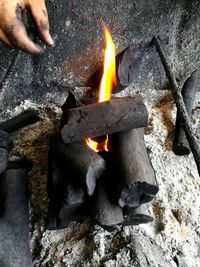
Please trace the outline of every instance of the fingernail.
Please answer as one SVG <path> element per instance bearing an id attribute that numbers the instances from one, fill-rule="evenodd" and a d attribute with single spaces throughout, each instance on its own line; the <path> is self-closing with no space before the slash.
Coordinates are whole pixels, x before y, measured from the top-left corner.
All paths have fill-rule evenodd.
<path id="1" fill-rule="evenodd" d="M 48 37 L 49 43 L 52 47 L 54 44 L 54 42 L 50 34 L 49 35 Z"/>

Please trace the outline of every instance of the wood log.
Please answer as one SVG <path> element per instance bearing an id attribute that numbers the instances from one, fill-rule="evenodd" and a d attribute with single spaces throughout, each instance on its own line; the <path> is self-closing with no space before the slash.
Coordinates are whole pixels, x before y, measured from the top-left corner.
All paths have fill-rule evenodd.
<path id="1" fill-rule="evenodd" d="M 38 122 L 40 118 L 39 119 L 39 115 L 38 111 L 31 109 L 29 109 L 11 119 L 8 120 L 0 124 L 0 130 L 2 130 L 8 133 L 12 133 L 24 127 L 34 123 Z"/>
<path id="2" fill-rule="evenodd" d="M 64 144 L 60 137 L 55 137 L 51 139 L 50 144 L 50 150 L 52 154 L 55 158 L 58 158 L 62 165 L 65 170 L 65 172 L 70 174 L 71 180 L 72 185 L 77 186 L 81 186 L 85 190 L 88 195 L 92 195 L 94 191 L 96 184 L 96 180 L 102 175 L 105 170 L 106 166 L 104 159 L 90 148 L 82 141 L 69 144 Z"/>
<path id="3" fill-rule="evenodd" d="M 199 72 L 200 71 L 196 70 L 192 73 L 191 77 L 188 78 L 184 84 L 182 91 L 182 95 L 188 115 L 189 118 L 191 118 L 193 105 L 195 98 L 195 92 L 196 94 L 198 80 Z M 189 144 L 186 137 L 185 132 L 182 126 L 182 124 L 180 118 L 180 113 L 181 112 L 177 111 L 176 121 L 176 125 L 175 129 L 173 146 L 173 150 L 176 155 L 188 155 L 190 152 Z"/>
<path id="4" fill-rule="evenodd" d="M 3 131 L 0 131 L 0 174 L 4 172 L 8 165 L 8 161 L 9 153 L 13 145 L 13 143 L 12 139 L 9 134 Z"/>
<path id="5" fill-rule="evenodd" d="M 85 201 L 85 194 L 84 190 L 80 187 L 76 187 L 72 186 L 70 182 L 69 173 L 65 173 L 64 169 L 61 163 L 50 155 L 49 154 L 48 169 L 48 179 L 47 184 L 48 188 L 47 188 L 49 200 L 49 205 L 46 225 L 49 230 L 61 229 L 67 227 L 70 223 L 74 221 L 78 222 L 82 222 L 84 218 L 83 209 Z"/>
<path id="6" fill-rule="evenodd" d="M 131 44 L 116 56 L 116 67 L 117 85 L 113 89 L 112 93 L 113 91 L 114 94 L 119 92 L 128 86 L 138 78 L 139 71 L 142 66 L 143 60 L 146 53 L 149 50 L 150 44 L 138 44 L 140 45 Z M 88 86 L 99 89 L 100 82 L 102 78 L 103 72 L 103 67 L 102 67 L 96 71 L 90 78 L 87 83 Z"/>
<path id="7" fill-rule="evenodd" d="M 110 197 L 111 189 L 110 191 L 108 187 L 109 181 L 109 175 L 105 174 L 104 177 L 102 177 L 98 180 L 96 188 L 92 202 L 92 206 L 91 210 L 92 214 L 91 215 L 97 223 L 103 227 L 111 226 L 115 227 L 117 225 L 122 223 L 123 221 L 123 217 L 122 208 L 116 203 L 112 202 L 111 198 Z"/>
<path id="8" fill-rule="evenodd" d="M 7 149 L 3 148 L 0 147 L 0 174 L 4 172 L 6 169 L 8 165 L 8 160 L 9 154 Z"/>
<path id="9" fill-rule="evenodd" d="M 118 184 L 117 189 L 118 193 L 119 205 L 122 207 L 128 206 L 131 207 L 138 207 L 143 203 L 151 201 L 154 198 L 158 191 L 158 187 L 156 179 L 155 173 L 150 160 L 147 153 L 144 140 L 144 129 L 135 129 L 131 130 L 113 134 L 109 136 L 110 142 L 111 152 L 116 166 L 118 177 Z"/>
<path id="10" fill-rule="evenodd" d="M 27 181 L 26 177 L 27 171 L 25 165 L 24 168 L 17 168 L 17 162 L 15 162 L 15 169 L 11 169 L 7 170 L 2 174 L 0 178 L 0 216 L 0 266 L 12 266 L 31 267 L 33 266 L 31 257 L 29 241 L 29 214 L 28 209 L 27 186 Z"/>
<path id="11" fill-rule="evenodd" d="M 143 204 L 137 208 L 133 208 L 127 207 L 123 209 L 124 220 L 123 225 L 123 226 L 136 225 L 148 223 L 153 221 L 153 217 L 152 217 L 150 212 L 148 208 L 148 204 L 144 203 L 146 204 Z"/>
<path id="12" fill-rule="evenodd" d="M 137 95 L 136 96 L 117 99 L 113 99 L 109 101 L 103 102 L 66 110 L 63 115 L 63 120 L 65 124 L 61 130 L 61 135 L 64 143 L 68 143 L 78 141 L 87 138 L 91 137 L 95 137 L 122 131 L 147 126 L 148 116 L 146 107 L 143 102 L 141 96 Z"/>

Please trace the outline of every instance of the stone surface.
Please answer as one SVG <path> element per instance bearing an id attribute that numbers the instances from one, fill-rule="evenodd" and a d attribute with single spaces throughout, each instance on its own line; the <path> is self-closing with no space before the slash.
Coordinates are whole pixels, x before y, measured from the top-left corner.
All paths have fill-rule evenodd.
<path id="1" fill-rule="evenodd" d="M 199 67 L 200 57 L 200 2 L 197 0 L 181 0 L 175 1 L 171 0 L 163 1 L 162 3 L 158 0 L 145 1 L 131 0 L 123 1 L 109 0 L 90 0 L 86 2 L 79 0 L 72 1 L 66 0 L 59 1 L 49 0 L 48 5 L 52 33 L 56 43 L 55 47 L 46 49 L 45 53 L 41 56 L 36 56 L 32 57 L 22 53 L 17 67 L 7 93 L 4 99 L 4 105 L 12 107 L 17 105 L 23 100 L 29 98 L 42 104 L 50 94 L 53 101 L 56 93 L 66 91 L 66 86 L 85 86 L 89 77 L 98 67 L 102 59 L 103 37 L 103 33 L 101 24 L 102 20 L 110 27 L 118 52 L 124 49 L 127 45 L 132 44 L 147 43 L 151 41 L 153 35 L 159 34 L 162 40 L 167 54 L 170 58 L 174 65 L 174 70 L 177 77 L 182 84 L 195 68 Z M 142 70 L 136 82 L 136 87 L 145 88 L 157 88 L 161 89 L 166 86 L 166 78 L 158 56 L 152 47 L 146 56 Z M 11 61 L 14 51 L 0 45 L 0 81 L 2 80 L 6 72 L 7 67 Z"/>

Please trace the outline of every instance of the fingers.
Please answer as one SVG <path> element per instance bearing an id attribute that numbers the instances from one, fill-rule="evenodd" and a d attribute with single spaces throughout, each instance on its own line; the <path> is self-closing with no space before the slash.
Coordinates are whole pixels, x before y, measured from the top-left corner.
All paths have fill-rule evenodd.
<path id="1" fill-rule="evenodd" d="M 0 27 L 0 40 L 4 43 L 10 46 L 12 46 L 8 39 Z"/>
<path id="2" fill-rule="evenodd" d="M 5 43 L 9 45 L 20 49 L 24 51 L 25 52 L 35 54 L 42 53 L 43 49 L 38 45 L 33 42 L 28 36 L 25 26 L 23 22 L 23 18 L 22 16 L 24 11 L 25 5 L 24 7 L 23 1 L 17 0 L 14 0 L 10 1 L 6 1 L 3 6 L 2 1 L 0 4 L 0 39 Z"/>
<path id="3" fill-rule="evenodd" d="M 43 52 L 43 48 L 37 44 L 32 41 L 29 37 L 27 33 L 26 29 L 24 25 L 21 21 L 15 21 L 15 25 L 14 23 L 6 32 L 9 40 L 13 46 L 20 49 L 25 52 L 33 54 L 39 54 Z"/>
<path id="4" fill-rule="evenodd" d="M 38 28 L 40 36 L 42 40 L 46 45 L 51 46 L 55 43 L 54 42 L 49 32 L 49 23 L 47 11 L 44 0 L 30 0 L 28 6 L 30 10 L 34 20 Z"/>

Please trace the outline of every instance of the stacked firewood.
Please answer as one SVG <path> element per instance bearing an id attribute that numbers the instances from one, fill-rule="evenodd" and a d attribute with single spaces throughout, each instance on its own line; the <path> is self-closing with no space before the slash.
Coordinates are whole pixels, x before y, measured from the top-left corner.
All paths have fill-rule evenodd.
<path id="1" fill-rule="evenodd" d="M 105 102 L 86 105 L 81 105 L 70 92 L 68 98 L 63 107 L 63 114 L 61 122 L 61 132 L 51 138 L 49 148 L 48 197 L 49 195 L 49 208 L 47 225 L 49 229 L 55 229 L 67 227 L 72 222 L 82 222 L 86 217 L 90 217 L 93 221 L 108 229 L 115 229 L 117 225 L 133 225 L 150 222 L 153 218 L 149 212 L 147 203 L 153 199 L 158 191 L 158 187 L 154 171 L 146 150 L 144 139 L 144 129 L 147 125 L 148 119 L 148 115 L 146 107 L 143 102 L 141 96 L 137 95 L 133 97 L 115 99 Z M 108 133 L 108 151 L 95 152 L 86 143 L 86 138 L 91 138 L 100 142 L 104 141 Z"/>

